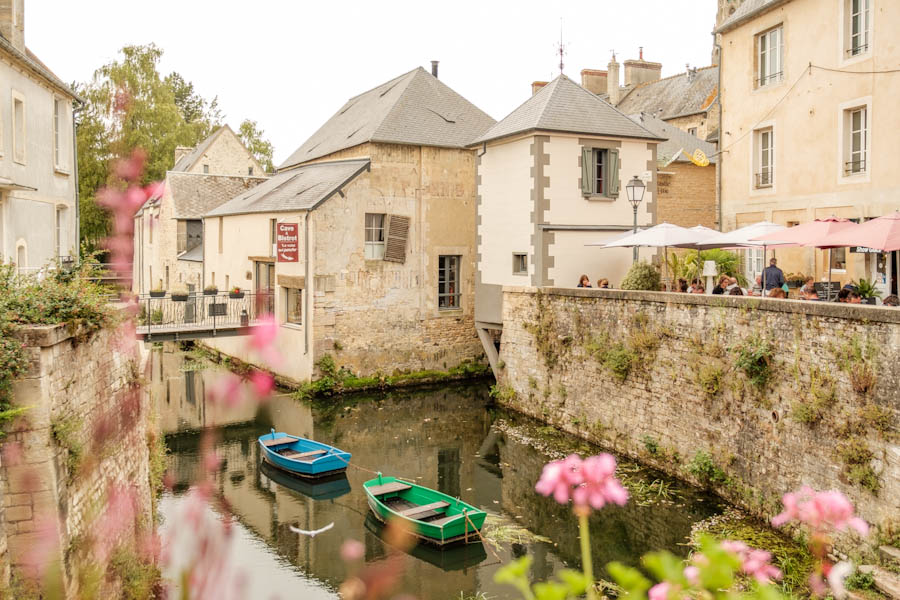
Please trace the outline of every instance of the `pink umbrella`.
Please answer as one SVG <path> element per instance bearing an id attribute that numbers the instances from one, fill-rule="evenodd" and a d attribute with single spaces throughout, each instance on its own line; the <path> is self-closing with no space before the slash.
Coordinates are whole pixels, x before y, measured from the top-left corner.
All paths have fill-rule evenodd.
<path id="1" fill-rule="evenodd" d="M 829 271 L 827 297 L 831 299 L 831 281 L 832 273 L 831 248 L 836 245 L 824 241 L 837 234 L 842 234 L 850 230 L 854 230 L 859 226 L 848 219 L 833 217 L 818 219 L 776 232 L 770 233 L 753 239 L 760 241 L 770 241 L 796 244 L 809 247 L 824 248 L 829 248 Z"/>
<path id="2" fill-rule="evenodd" d="M 900 210 L 871 220 L 859 225 L 832 233 L 820 241 L 817 247 L 834 247 L 861 246 L 880 250 L 886 252 L 892 252 L 900 249 Z"/>

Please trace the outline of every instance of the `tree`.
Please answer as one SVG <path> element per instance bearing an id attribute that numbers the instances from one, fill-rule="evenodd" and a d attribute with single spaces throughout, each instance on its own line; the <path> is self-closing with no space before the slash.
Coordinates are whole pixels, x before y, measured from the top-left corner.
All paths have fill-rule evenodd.
<path id="1" fill-rule="evenodd" d="M 221 123 L 221 115 L 215 98 L 209 102 L 197 94 L 192 85 L 175 72 L 164 78 L 158 72 L 158 63 L 164 51 L 152 44 L 145 46 L 125 46 L 120 52 L 121 56 L 96 70 L 91 81 L 75 87 L 86 102 L 79 114 L 77 131 L 80 207 L 83 240 L 91 250 L 109 233 L 109 215 L 95 203 L 95 194 L 100 187 L 112 183 L 110 165 L 113 158 L 130 156 L 133 150 L 141 148 L 147 156 L 142 183 L 161 180 L 174 164 L 174 151 L 177 146 L 195 146 Z"/>
<path id="2" fill-rule="evenodd" d="M 258 127 L 257 122 L 246 118 L 239 126 L 238 136 L 242 142 L 264 168 L 266 172 L 270 173 L 274 171 L 273 158 L 274 149 L 272 143 L 263 138 L 264 131 Z"/>

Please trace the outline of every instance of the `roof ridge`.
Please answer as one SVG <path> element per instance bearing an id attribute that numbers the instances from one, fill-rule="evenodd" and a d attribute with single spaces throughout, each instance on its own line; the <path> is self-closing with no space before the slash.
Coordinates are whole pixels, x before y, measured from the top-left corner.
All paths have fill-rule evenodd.
<path id="1" fill-rule="evenodd" d="M 571 82 L 579 89 L 590 96 L 597 101 L 607 105 L 617 113 L 630 120 L 633 121 L 628 115 L 621 111 L 615 106 L 599 97 L 598 95 L 591 92 L 585 88 L 568 78 L 566 78 Z M 660 137 L 638 123 L 635 124 L 649 134 L 651 138 Z"/>
<path id="2" fill-rule="evenodd" d="M 424 71 L 423 67 L 420 66 L 387 81 L 379 84 L 367 90 L 349 98 L 347 100 L 341 107 L 341 111 L 349 103 L 354 100 L 385 86 L 408 76 L 418 70 Z"/>
<path id="3" fill-rule="evenodd" d="M 225 177 L 247 179 L 268 179 L 268 176 L 254 175 L 233 175 L 218 173 L 200 173 L 185 171 L 166 170 L 167 177 L 169 174 L 182 176 L 215 177 Z"/>
<path id="4" fill-rule="evenodd" d="M 657 83 L 668 80 L 688 75 L 687 71 L 672 75 L 658 79 L 653 81 L 645 82 L 635 85 L 629 92 L 629 94 L 634 91 L 641 88 Z M 714 68 L 718 68 L 719 65 L 709 65 L 702 67 L 697 67 L 695 71 L 708 70 Z"/>

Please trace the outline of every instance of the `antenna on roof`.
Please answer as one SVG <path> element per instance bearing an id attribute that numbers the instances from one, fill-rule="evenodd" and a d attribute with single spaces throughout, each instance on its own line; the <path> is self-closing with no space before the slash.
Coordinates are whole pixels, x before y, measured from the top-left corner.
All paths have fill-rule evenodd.
<path id="1" fill-rule="evenodd" d="M 563 41 L 563 20 L 561 16 L 560 21 L 560 39 L 557 45 L 557 51 L 559 55 L 559 66 L 560 74 L 562 74 L 564 69 L 564 56 L 567 54 L 566 49 L 566 45 Z"/>

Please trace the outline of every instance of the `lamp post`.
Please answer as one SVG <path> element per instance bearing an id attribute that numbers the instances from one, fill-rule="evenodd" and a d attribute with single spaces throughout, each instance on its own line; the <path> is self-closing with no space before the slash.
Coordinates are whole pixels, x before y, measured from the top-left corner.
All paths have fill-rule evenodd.
<path id="1" fill-rule="evenodd" d="M 632 205 L 634 213 L 634 222 L 633 233 L 637 234 L 637 215 L 638 207 L 643 199 L 645 188 L 644 183 L 635 175 L 626 186 L 626 190 L 628 201 Z M 638 258 L 638 246 L 633 247 L 633 262 L 637 262 Z"/>

